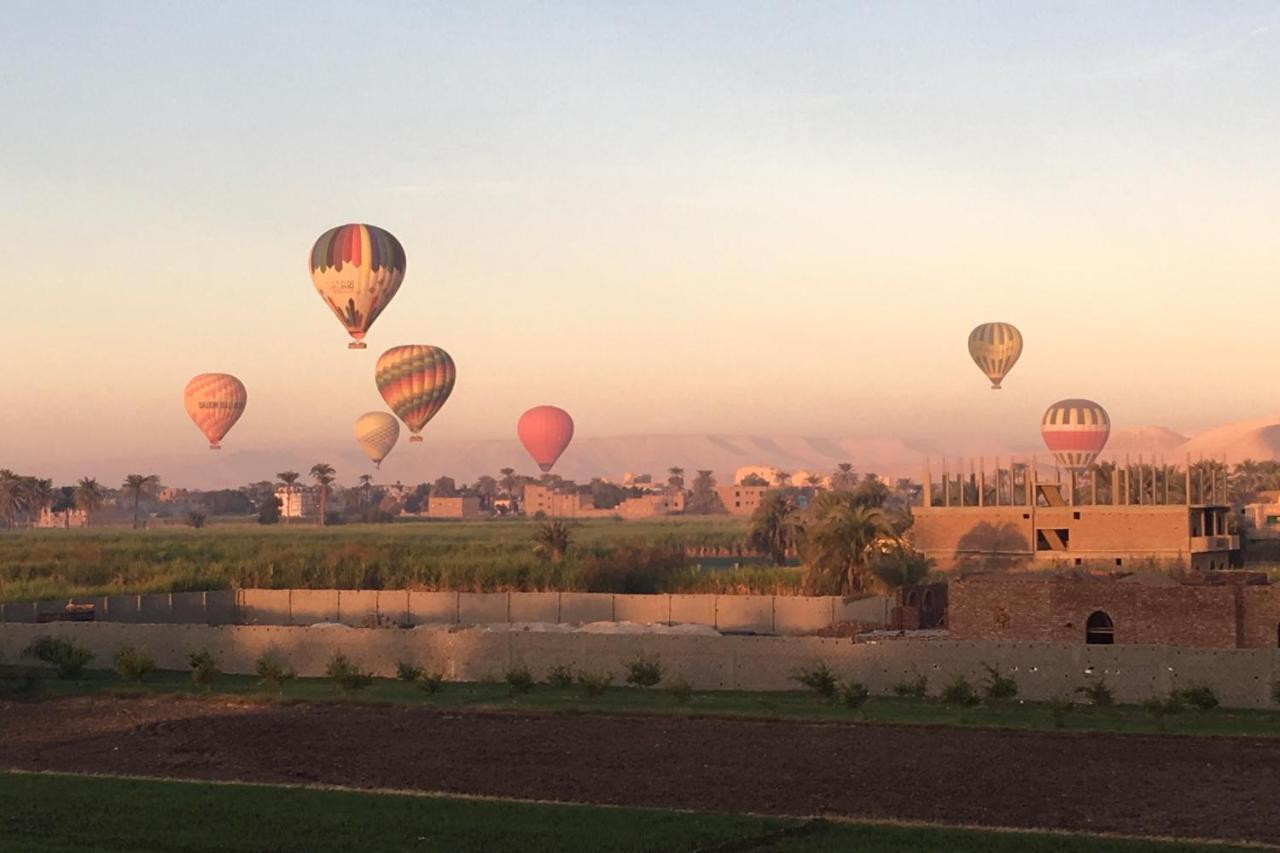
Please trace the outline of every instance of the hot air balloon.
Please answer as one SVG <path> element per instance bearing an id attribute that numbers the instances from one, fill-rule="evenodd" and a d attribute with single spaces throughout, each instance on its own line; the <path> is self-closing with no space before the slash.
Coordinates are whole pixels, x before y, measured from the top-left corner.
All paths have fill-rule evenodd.
<path id="1" fill-rule="evenodd" d="M 1042 420 L 1042 436 L 1046 446 L 1054 455 L 1059 465 L 1072 471 L 1079 472 L 1088 468 L 1106 445 L 1110 431 L 1110 419 L 1103 407 L 1093 401 L 1082 399 L 1067 399 L 1056 402 L 1047 409 Z"/>
<path id="2" fill-rule="evenodd" d="M 375 380 L 379 391 L 388 405 L 413 434 L 409 439 L 412 443 L 422 441 L 419 432 L 443 406 L 455 385 L 456 371 L 452 358 L 442 348 L 426 345 L 408 345 L 391 348 L 379 357 L 375 370 Z"/>
<path id="3" fill-rule="evenodd" d="M 1018 329 L 1011 324 L 998 322 L 980 324 L 970 334 L 968 342 L 969 353 L 975 362 L 991 382 L 992 390 L 999 390 L 1003 379 L 1016 363 L 1023 349 L 1023 338 Z"/>
<path id="4" fill-rule="evenodd" d="M 247 392 L 242 382 L 231 374 L 217 373 L 204 373 L 196 376 L 189 381 L 184 390 L 184 404 L 188 414 L 210 443 L 210 449 L 220 449 L 220 441 L 242 415 L 247 401 Z"/>
<path id="5" fill-rule="evenodd" d="M 517 434 L 522 444 L 543 472 L 549 472 L 572 439 L 575 425 L 569 414 L 559 407 L 543 405 L 532 408 L 523 413 L 517 424 Z"/>
<path id="6" fill-rule="evenodd" d="M 315 243 L 310 254 L 309 264 L 314 287 L 355 340 L 347 345 L 352 349 L 362 349 L 367 346 L 362 340 L 370 327 L 396 293 L 404 278 L 406 263 L 403 247 L 393 235 L 379 227 L 362 224 L 346 224 L 326 231 Z"/>
<path id="7" fill-rule="evenodd" d="M 354 435 L 363 452 L 380 470 L 380 464 L 395 446 L 399 436 L 399 425 L 395 417 L 384 412 L 369 412 L 360 416 L 356 421 L 354 427 Z"/>

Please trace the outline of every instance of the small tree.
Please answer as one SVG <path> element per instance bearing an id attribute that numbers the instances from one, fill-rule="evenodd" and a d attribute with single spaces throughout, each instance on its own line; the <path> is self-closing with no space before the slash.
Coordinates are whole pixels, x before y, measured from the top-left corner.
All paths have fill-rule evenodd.
<path id="1" fill-rule="evenodd" d="M 74 502 L 77 509 L 84 513 L 86 527 L 91 525 L 92 514 L 101 507 L 105 497 L 105 492 L 94 478 L 85 477 L 80 479 L 75 487 Z"/>
<path id="2" fill-rule="evenodd" d="M 560 562 L 564 557 L 571 544 L 571 535 L 569 527 L 563 522 L 558 520 L 553 520 L 541 524 L 533 537 L 533 548 L 535 555 L 543 559 L 549 559 L 553 562 Z"/>
<path id="3" fill-rule="evenodd" d="M 777 565 L 784 565 L 788 552 L 798 548 L 803 539 L 804 531 L 800 521 L 799 511 L 793 499 L 781 492 L 767 492 L 751 516 L 747 544 L 755 552 L 765 554 Z"/>
<path id="4" fill-rule="evenodd" d="M 137 529 L 139 525 L 139 505 L 142 498 L 149 498 L 153 496 L 160 483 L 158 475 L 152 474 L 147 475 L 137 474 L 130 474 L 125 479 L 122 486 L 125 493 L 132 501 L 133 515 L 133 528 Z"/>
<path id="5" fill-rule="evenodd" d="M 330 488 L 335 479 L 335 470 L 331 464 L 321 462 L 313 465 L 310 471 L 310 475 L 316 483 L 319 501 L 319 525 L 324 526 L 326 522 Z"/>

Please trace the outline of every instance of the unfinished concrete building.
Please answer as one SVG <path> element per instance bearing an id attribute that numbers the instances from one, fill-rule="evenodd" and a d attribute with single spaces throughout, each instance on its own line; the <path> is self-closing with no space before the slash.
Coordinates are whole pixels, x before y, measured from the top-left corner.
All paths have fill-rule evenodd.
<path id="1" fill-rule="evenodd" d="M 1179 468 L 1161 463 L 1104 463 L 1079 476 L 1053 467 L 1043 468 L 1033 459 L 1002 466 L 998 458 L 990 471 L 984 460 L 960 462 L 954 475 L 944 462 L 940 482 L 934 482 L 930 464 L 926 462 L 921 505 L 914 509 L 913 544 L 944 569 L 974 570 L 1066 566 L 1106 568 L 1182 567 L 1199 571 L 1225 569 L 1239 559 L 1239 537 L 1230 533 L 1225 466 L 1214 463 Z"/>

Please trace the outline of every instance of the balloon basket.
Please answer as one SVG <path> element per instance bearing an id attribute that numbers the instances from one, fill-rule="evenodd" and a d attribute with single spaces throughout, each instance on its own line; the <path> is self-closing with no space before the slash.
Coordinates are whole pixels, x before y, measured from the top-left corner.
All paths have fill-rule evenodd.
<path id="1" fill-rule="evenodd" d="M 212 443 L 208 446 L 210 450 L 220 450 L 221 448 L 220 444 L 216 443 Z"/>
<path id="2" fill-rule="evenodd" d="M 992 390 L 1002 390 L 1002 386 L 997 384 L 993 384 L 991 387 Z"/>
<path id="3" fill-rule="evenodd" d="M 348 343 L 348 349 L 353 350 L 362 350 L 367 348 L 367 344 L 363 342 L 359 341 L 356 341 Z"/>
<path id="4" fill-rule="evenodd" d="M 409 438 L 409 442 L 413 443 L 422 442 L 423 438 L 419 435 L 413 435 Z"/>

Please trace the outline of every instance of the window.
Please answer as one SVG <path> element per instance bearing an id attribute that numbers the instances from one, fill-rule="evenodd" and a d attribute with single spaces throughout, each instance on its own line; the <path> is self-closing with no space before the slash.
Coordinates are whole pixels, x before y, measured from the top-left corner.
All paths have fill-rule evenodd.
<path id="1" fill-rule="evenodd" d="M 1086 625 L 1086 644 L 1114 644 L 1114 628 L 1113 623 L 1109 615 L 1102 611 L 1094 611 L 1088 618 Z"/>
<path id="2" fill-rule="evenodd" d="M 1115 565 L 1118 567 L 1123 565 L 1123 563 L 1122 558 L 1116 558 L 1115 561 Z"/>
<path id="3" fill-rule="evenodd" d="M 1074 513 L 1073 511 L 1073 519 L 1076 520 L 1080 520 L 1081 518 L 1081 514 L 1079 511 L 1075 511 Z"/>
<path id="4" fill-rule="evenodd" d="M 1037 539 L 1036 549 L 1040 551 L 1066 551 L 1069 547 L 1069 530 L 1065 528 L 1053 529 L 1036 529 Z"/>

